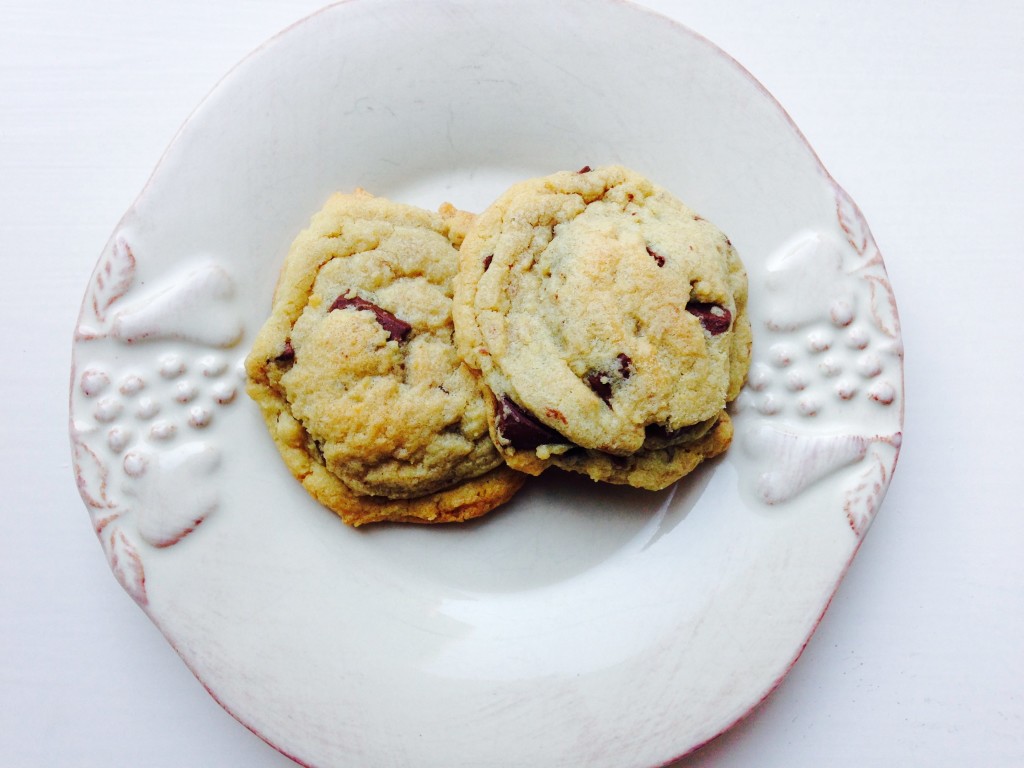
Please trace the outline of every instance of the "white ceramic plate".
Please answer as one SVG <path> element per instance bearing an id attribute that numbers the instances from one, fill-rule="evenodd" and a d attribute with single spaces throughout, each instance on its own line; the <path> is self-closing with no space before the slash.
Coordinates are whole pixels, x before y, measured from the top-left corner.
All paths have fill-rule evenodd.
<path id="1" fill-rule="evenodd" d="M 78 483 L 114 573 L 220 703 L 266 741 L 306 765 L 528 766 L 653 766 L 681 755 L 715 736 L 755 706 L 786 673 L 812 632 L 880 503 L 897 458 L 902 422 L 902 355 L 896 309 L 880 256 L 860 212 L 827 174 L 783 110 L 740 66 L 706 40 L 656 15 L 616 1 L 506 2 L 360 0 L 333 6 L 280 34 L 232 72 L 189 119 L 111 238 L 87 289 L 74 347 L 70 425 Z M 621 162 L 659 181 L 728 233 L 749 267 L 755 350 L 749 385 L 736 404 L 736 442 L 728 454 L 674 488 L 657 494 L 603 486 L 555 472 L 531 484 L 505 509 L 464 527 L 377 527 L 356 532 L 312 501 L 287 473 L 241 385 L 240 362 L 265 316 L 281 259 L 291 239 L 332 191 L 362 186 L 377 194 L 432 208 L 444 201 L 479 210 L 512 181 L 557 170 Z"/>

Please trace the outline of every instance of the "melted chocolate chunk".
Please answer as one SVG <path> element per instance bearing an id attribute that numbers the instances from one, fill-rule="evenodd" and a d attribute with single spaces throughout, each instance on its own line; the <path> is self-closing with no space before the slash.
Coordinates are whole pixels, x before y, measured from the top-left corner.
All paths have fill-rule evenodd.
<path id="1" fill-rule="evenodd" d="M 598 371 L 594 371 L 586 374 L 584 380 L 588 387 L 598 395 L 606 404 L 610 405 L 610 401 L 612 394 L 611 382 L 608 374 Z"/>
<path id="2" fill-rule="evenodd" d="M 718 420 L 719 416 L 715 416 L 705 421 L 671 430 L 665 424 L 651 424 L 646 426 L 645 432 L 646 438 L 653 438 L 663 442 L 688 442 L 701 436 L 711 429 Z"/>
<path id="3" fill-rule="evenodd" d="M 584 382 L 609 406 L 613 392 L 612 387 L 612 382 L 614 378 L 628 379 L 632 373 L 631 358 L 624 353 L 619 353 L 616 357 L 617 368 L 612 372 L 598 370 L 588 372 L 584 377 Z"/>
<path id="4" fill-rule="evenodd" d="M 514 448 L 527 450 L 536 448 L 541 445 L 562 443 L 566 440 L 560 435 L 539 422 L 530 414 L 515 403 L 506 395 L 502 395 L 498 401 L 497 426 L 498 431 Z"/>
<path id="5" fill-rule="evenodd" d="M 293 362 L 295 358 L 295 351 L 289 338 L 287 339 L 282 353 L 275 357 L 273 361 L 274 362 L 280 365 L 286 365 Z"/>
<path id="6" fill-rule="evenodd" d="M 411 325 L 376 305 L 358 296 L 348 297 L 342 295 L 337 298 L 328 310 L 332 311 L 350 307 L 360 310 L 372 311 L 379 324 L 388 332 L 390 340 L 403 341 L 411 330 Z"/>
<path id="7" fill-rule="evenodd" d="M 685 310 L 697 317 L 705 330 L 712 335 L 718 335 L 728 330 L 731 324 L 731 315 L 730 311 L 716 304 L 696 302 L 689 302 Z"/>
<path id="8" fill-rule="evenodd" d="M 664 425 L 658 424 L 650 424 L 645 429 L 645 433 L 647 437 L 652 437 L 664 440 L 670 440 L 679 436 L 683 430 L 669 430 Z"/>
<path id="9" fill-rule="evenodd" d="M 623 379 L 628 379 L 632 372 L 632 366 L 631 368 L 632 361 L 630 357 L 624 353 L 619 353 L 616 358 L 619 364 L 619 371 Z"/>
<path id="10" fill-rule="evenodd" d="M 483 266 L 485 272 L 491 264 L 493 258 L 493 254 L 489 254 L 483 258 Z"/>
<path id="11" fill-rule="evenodd" d="M 646 249 L 648 254 L 654 259 L 658 267 L 663 267 L 665 263 L 665 257 L 655 252 L 649 245 Z"/>

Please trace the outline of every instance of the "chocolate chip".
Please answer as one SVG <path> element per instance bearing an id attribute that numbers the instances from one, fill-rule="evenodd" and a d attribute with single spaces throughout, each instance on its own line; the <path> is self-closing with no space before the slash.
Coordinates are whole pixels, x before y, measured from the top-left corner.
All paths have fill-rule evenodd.
<path id="1" fill-rule="evenodd" d="M 272 361 L 280 365 L 285 365 L 293 362 L 295 358 L 295 351 L 289 338 L 285 342 L 284 348 L 281 354 L 280 354 Z"/>
<path id="2" fill-rule="evenodd" d="M 610 401 L 612 394 L 611 382 L 607 374 L 599 371 L 593 371 L 587 373 L 584 378 L 585 382 L 591 390 L 601 398 L 606 404 L 610 405 Z"/>
<path id="3" fill-rule="evenodd" d="M 586 165 L 577 171 L 578 174 L 584 174 L 589 172 L 593 169 L 588 165 Z"/>
<path id="4" fill-rule="evenodd" d="M 515 403 L 506 395 L 502 395 L 498 402 L 497 425 L 498 433 L 516 449 L 533 449 L 541 445 L 561 443 L 566 442 L 560 435 L 539 422 L 530 414 Z"/>
<path id="5" fill-rule="evenodd" d="M 667 443 L 678 444 L 696 439 L 704 435 L 719 420 L 717 415 L 710 419 L 690 425 L 683 426 L 673 431 L 663 424 L 651 424 L 646 426 L 645 431 L 646 438 L 655 440 L 663 444 Z"/>
<path id="6" fill-rule="evenodd" d="M 705 330 L 712 335 L 718 335 L 728 330 L 731 324 L 731 312 L 717 304 L 697 302 L 690 302 L 686 307 L 687 311 L 697 317 Z"/>
<path id="7" fill-rule="evenodd" d="M 632 359 L 624 353 L 619 353 L 616 358 L 616 368 L 614 372 L 599 370 L 589 371 L 584 377 L 584 382 L 610 407 L 610 401 L 613 393 L 612 382 L 614 378 L 628 379 L 632 372 Z"/>
<path id="8" fill-rule="evenodd" d="M 680 442 L 687 442 L 686 438 L 689 438 L 696 434 L 700 433 L 704 426 L 703 422 L 693 425 L 685 426 L 675 430 L 671 430 L 664 425 L 660 424 L 654 424 L 648 425 L 645 429 L 646 438 L 653 438 L 663 443 Z"/>
<path id="9" fill-rule="evenodd" d="M 682 430 L 677 430 L 675 431 L 667 429 L 664 425 L 658 424 L 650 424 L 645 429 L 645 433 L 647 437 L 652 437 L 664 440 L 670 440 L 678 437 Z"/>
<path id="10" fill-rule="evenodd" d="M 649 255 L 654 259 L 658 267 L 663 267 L 665 263 L 665 257 L 657 253 L 648 245 L 646 249 Z"/>
<path id="11" fill-rule="evenodd" d="M 348 297 L 342 295 L 337 298 L 328 310 L 332 311 L 351 307 L 360 310 L 364 310 L 373 312 L 379 324 L 388 332 L 390 340 L 403 341 L 411 330 L 411 325 L 376 305 L 358 296 Z"/>
<path id="12" fill-rule="evenodd" d="M 491 264 L 493 258 L 493 254 L 489 254 L 483 258 L 483 266 L 485 272 Z"/>
<path id="13" fill-rule="evenodd" d="M 619 363 L 619 371 L 623 379 L 628 379 L 632 372 L 632 361 L 630 357 L 624 353 L 619 353 L 616 358 Z"/>

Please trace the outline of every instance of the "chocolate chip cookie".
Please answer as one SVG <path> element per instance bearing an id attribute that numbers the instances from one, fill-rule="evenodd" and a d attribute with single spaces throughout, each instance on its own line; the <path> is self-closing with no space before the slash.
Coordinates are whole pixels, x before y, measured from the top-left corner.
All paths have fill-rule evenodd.
<path id="1" fill-rule="evenodd" d="M 751 333 L 746 311 L 747 278 L 740 260 L 726 235 L 663 189 L 628 169 L 614 166 L 555 174 L 514 185 L 476 219 L 461 249 L 453 312 L 459 349 L 465 361 L 480 375 L 488 391 L 488 417 L 492 437 L 511 467 L 536 475 L 552 464 L 603 480 L 650 488 L 664 487 L 728 446 L 732 431 L 724 408 L 740 392 L 749 364 Z"/>
<path id="2" fill-rule="evenodd" d="M 446 205 L 440 215 L 359 192 L 334 195 L 295 241 L 285 261 L 273 301 L 272 314 L 260 332 L 246 361 L 249 394 L 260 406 L 270 432 L 292 473 L 313 496 L 354 526 L 381 520 L 448 522 L 477 517 L 509 499 L 521 485 L 523 476 L 506 468 L 490 437 L 483 398 L 477 379 L 461 361 L 454 346 L 451 310 L 453 283 L 459 262 L 454 242 L 460 241 L 469 216 Z"/>

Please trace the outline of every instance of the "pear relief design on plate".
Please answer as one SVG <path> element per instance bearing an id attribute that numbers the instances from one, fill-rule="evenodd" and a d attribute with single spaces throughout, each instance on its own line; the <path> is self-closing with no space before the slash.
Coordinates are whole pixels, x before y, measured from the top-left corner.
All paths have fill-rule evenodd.
<path id="1" fill-rule="evenodd" d="M 125 238 L 118 235 L 99 263 L 88 289 L 76 333 L 76 367 L 73 373 L 71 430 L 76 480 L 116 578 L 140 605 L 147 605 L 143 557 L 146 547 L 164 548 L 177 544 L 217 511 L 219 501 L 216 480 L 222 452 L 213 435 L 218 410 L 234 402 L 244 381 L 242 361 L 235 349 L 244 335 L 232 277 L 220 263 L 208 259 L 151 286 L 138 281 L 135 253 Z"/>
<path id="2" fill-rule="evenodd" d="M 762 332 L 758 334 L 747 384 L 736 403 L 736 411 L 750 417 L 742 422 L 740 443 L 754 465 L 753 493 L 763 504 L 780 505 L 824 478 L 851 467 L 853 481 L 844 484 L 843 508 L 852 531 L 859 536 L 865 532 L 879 504 L 896 459 L 902 437 L 897 428 L 902 394 L 902 348 L 896 304 L 880 255 L 860 211 L 844 192 L 836 188 L 837 232 L 808 232 L 787 243 L 769 260 L 764 297 Z"/>

